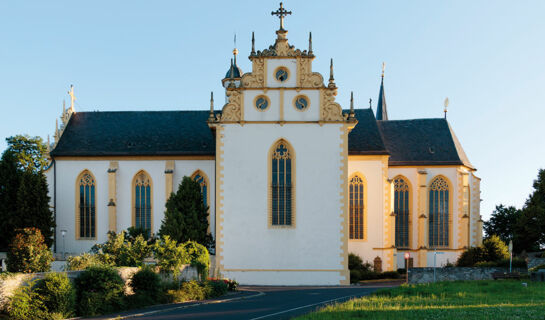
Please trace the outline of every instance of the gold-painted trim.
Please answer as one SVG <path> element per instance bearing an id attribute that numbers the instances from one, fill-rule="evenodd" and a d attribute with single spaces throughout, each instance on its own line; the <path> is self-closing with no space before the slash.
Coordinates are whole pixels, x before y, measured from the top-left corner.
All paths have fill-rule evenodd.
<path id="1" fill-rule="evenodd" d="M 352 173 L 348 179 L 347 184 L 348 214 L 348 241 L 368 242 L 368 224 L 367 226 L 368 218 L 368 189 L 367 191 L 368 185 L 367 180 L 365 176 L 361 172 L 357 171 Z M 349 188 L 351 181 L 354 177 L 358 177 L 362 179 L 364 188 L 363 197 L 364 202 L 363 219 L 363 239 L 350 238 L 350 230 L 351 226 L 350 215 L 350 193 Z"/>
<path id="2" fill-rule="evenodd" d="M 208 223 L 208 227 L 207 231 L 210 232 L 211 230 L 210 224 L 211 220 L 210 215 L 211 212 L 210 207 L 210 183 L 208 177 L 204 172 L 204 171 L 198 169 L 190 176 L 193 181 L 198 174 L 202 176 L 205 182 L 207 192 L 206 196 L 207 198 L 207 202 L 206 204 L 208 208 L 208 213 L 207 217 Z"/>
<path id="3" fill-rule="evenodd" d="M 268 110 L 271 106 L 271 102 L 269 97 L 263 94 L 261 94 L 254 97 L 253 102 L 253 104 L 252 104 L 254 108 L 255 109 L 260 112 L 264 112 Z M 261 109 L 257 108 L 256 103 L 259 98 L 264 98 L 267 102 L 267 106 L 265 109 Z"/>
<path id="4" fill-rule="evenodd" d="M 110 161 L 108 172 L 108 213 L 109 231 L 117 232 L 117 178 L 117 171 L 119 166 L 117 161 Z M 110 205 L 111 202 L 114 205 Z"/>
<path id="5" fill-rule="evenodd" d="M 344 272 L 344 270 L 342 269 L 225 269 L 222 271 L 229 272 Z"/>
<path id="6" fill-rule="evenodd" d="M 443 250 L 446 249 L 454 249 L 453 238 L 453 217 L 455 213 L 453 204 L 454 198 L 452 194 L 454 190 L 452 182 L 445 175 L 439 174 L 429 180 L 426 191 L 428 195 L 427 207 L 428 217 L 427 221 L 428 225 L 426 227 L 429 231 L 429 217 L 430 213 L 429 202 L 429 194 L 430 188 L 432 184 L 435 180 L 440 178 L 446 181 L 448 185 L 449 191 L 449 218 L 448 216 L 449 245 L 445 247 L 434 247 L 430 246 L 429 235 L 428 236 L 428 243 L 425 245 L 431 249 Z"/>
<path id="7" fill-rule="evenodd" d="M 279 138 L 272 144 L 269 150 L 267 158 L 268 167 L 268 183 L 267 187 L 268 191 L 268 216 L 267 223 L 268 229 L 296 229 L 296 161 L 296 154 L 293 146 L 289 143 L 287 139 L 283 138 Z M 280 142 L 284 143 L 289 151 L 291 158 L 291 165 L 292 173 L 291 171 L 292 181 L 292 191 L 291 195 L 292 199 L 291 203 L 292 207 L 291 214 L 292 212 L 291 222 L 293 223 L 290 225 L 273 225 L 272 222 L 272 159 L 274 151 L 276 147 Z"/>
<path id="8" fill-rule="evenodd" d="M 172 160 L 167 160 L 165 163 L 165 197 L 167 202 L 173 192 L 173 178 L 174 174 L 175 162 Z"/>
<path id="9" fill-rule="evenodd" d="M 385 156 L 387 157 L 382 157 L 382 177 L 384 189 L 383 197 L 384 201 L 383 206 L 383 218 L 385 229 L 383 242 L 387 248 L 395 248 L 395 218 L 392 214 L 393 197 L 392 196 L 393 186 L 390 181 L 388 177 L 388 160 L 389 156 Z M 389 271 L 393 270 L 395 262 L 393 256 L 393 251 L 385 254 L 383 268 Z"/>
<path id="10" fill-rule="evenodd" d="M 291 77 L 291 73 L 289 69 L 287 67 L 283 66 L 279 66 L 274 70 L 273 75 L 273 79 L 279 83 L 285 84 Z M 283 70 L 286 71 L 287 75 L 287 78 L 283 81 L 281 81 L 276 78 L 276 74 L 279 70 Z"/>
<path id="11" fill-rule="evenodd" d="M 339 274 L 345 279 L 340 281 L 341 285 L 350 285 L 350 273 L 348 267 L 348 240 L 349 236 L 348 229 L 349 225 L 348 190 L 348 133 L 352 128 L 350 124 L 344 124 L 339 127 L 340 131 L 340 154 L 339 152 L 340 160 L 340 174 L 339 178 L 340 182 L 340 210 L 341 232 L 340 260 L 343 270 Z M 367 201 L 365 197 L 363 201 Z M 365 206 L 364 208 L 364 215 L 365 213 Z M 364 234 L 365 237 L 366 232 Z"/>
<path id="12" fill-rule="evenodd" d="M 215 175 L 216 181 L 215 189 L 216 195 L 215 199 L 216 203 L 215 210 L 216 218 L 215 222 L 216 234 L 216 265 L 217 271 L 221 274 L 224 268 L 223 261 L 223 247 L 224 243 L 223 238 L 223 224 L 224 220 L 223 199 L 224 201 L 223 192 L 223 183 L 224 173 L 223 175 L 224 168 L 223 164 L 224 150 L 223 151 L 224 145 L 224 128 L 221 126 L 217 126 L 216 129 L 216 171 Z"/>
<path id="13" fill-rule="evenodd" d="M 284 92 L 283 88 L 280 88 L 279 91 L 279 117 L 282 125 L 283 125 L 284 117 Z"/>
<path id="14" fill-rule="evenodd" d="M 279 120 L 275 121 L 222 121 L 222 123 L 227 124 L 283 124 L 281 125 L 288 124 L 317 124 L 321 126 L 324 124 L 343 124 L 346 122 L 342 121 L 292 121 Z"/>
<path id="15" fill-rule="evenodd" d="M 91 160 L 114 161 L 114 160 L 121 161 L 131 161 L 154 160 L 215 160 L 215 155 L 205 155 L 183 156 L 184 155 L 176 156 L 171 156 L 167 155 L 163 156 L 159 155 L 155 156 L 133 156 L 129 155 L 127 156 L 59 156 L 54 158 L 58 161 L 60 160 L 67 161 L 87 161 Z"/>
<path id="16" fill-rule="evenodd" d="M 413 230 L 412 232 L 413 224 L 413 212 L 412 208 L 413 204 L 413 189 L 412 185 L 410 181 L 406 176 L 400 174 L 395 176 L 392 180 L 401 179 L 408 185 L 408 189 L 409 196 L 408 194 L 409 202 L 408 206 L 409 214 L 408 212 L 409 217 L 408 222 L 408 236 L 409 248 L 413 248 L 415 245 L 413 237 Z M 394 207 L 391 209 L 393 213 L 395 209 L 395 187 L 394 189 L 394 197 L 393 195 L 394 203 Z M 395 230 L 397 226 L 394 226 L 394 246 L 395 244 Z M 395 247 L 399 250 L 404 250 L 407 248 L 399 247 Z"/>
<path id="17" fill-rule="evenodd" d="M 98 194 L 97 189 L 98 183 L 95 177 L 91 171 L 87 169 L 85 169 L 80 172 L 76 179 L 75 186 L 75 240 L 96 240 L 98 231 L 97 228 L 98 212 L 99 206 L 97 205 L 98 201 Z M 79 195 L 80 183 L 80 179 L 86 172 L 93 178 L 94 182 L 95 202 L 95 237 L 80 237 L 80 221 L 79 212 L 80 200 Z"/>
<path id="18" fill-rule="evenodd" d="M 135 199 L 136 201 L 135 194 L 136 180 L 139 174 L 144 174 L 149 179 L 150 189 L 150 204 L 151 208 L 150 213 L 150 233 L 153 234 L 154 232 L 154 222 L 153 224 L 154 216 L 154 200 L 153 196 L 154 192 L 153 181 L 151 175 L 147 171 L 143 170 L 139 170 L 133 177 L 131 185 L 132 193 L 131 209 L 132 215 L 132 226 L 136 228 L 135 220 L 136 206 Z"/>
<path id="19" fill-rule="evenodd" d="M 307 95 L 303 94 L 299 94 L 295 96 L 292 101 L 292 105 L 295 110 L 299 112 L 304 112 L 310 109 L 311 105 L 311 100 Z M 307 100 L 307 107 L 303 109 L 298 109 L 296 106 L 296 102 L 298 98 L 303 98 Z"/>

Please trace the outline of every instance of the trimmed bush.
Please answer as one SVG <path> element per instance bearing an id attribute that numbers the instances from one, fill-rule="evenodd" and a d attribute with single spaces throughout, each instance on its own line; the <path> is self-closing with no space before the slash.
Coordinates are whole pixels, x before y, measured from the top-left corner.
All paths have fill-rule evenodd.
<path id="1" fill-rule="evenodd" d="M 97 315 L 111 312 L 121 309 L 124 295 L 124 283 L 116 270 L 110 267 L 102 266 L 92 266 L 75 279 L 75 284 L 77 295 L 77 310 L 80 315 Z"/>
<path id="2" fill-rule="evenodd" d="M 99 256 L 95 254 L 83 253 L 82 255 L 74 256 L 70 256 L 67 260 L 68 270 L 84 270 L 92 266 L 96 266 L 105 265 L 105 263 L 101 260 Z"/>
<path id="3" fill-rule="evenodd" d="M 133 275 L 130 282 L 130 285 L 134 292 L 135 298 L 141 301 L 141 304 L 152 304 L 162 300 L 162 287 L 161 280 L 158 274 L 153 271 L 151 267 L 144 267 Z"/>
<path id="4" fill-rule="evenodd" d="M 170 301 L 175 303 L 193 300 L 203 300 L 207 297 L 205 287 L 201 286 L 198 281 L 188 281 L 182 283 L 180 289 L 176 290 L 168 290 L 167 293 Z"/>
<path id="5" fill-rule="evenodd" d="M 228 281 L 226 280 L 209 280 L 205 282 L 205 286 L 209 287 L 210 289 L 207 295 L 207 298 L 214 297 L 218 297 L 223 295 L 227 293 L 229 289 Z"/>
<path id="6" fill-rule="evenodd" d="M 17 233 L 9 246 L 9 250 L 7 254 L 8 271 L 13 272 L 22 272 L 26 273 L 43 272 L 49 271 L 52 260 L 53 262 L 52 254 L 45 243 L 44 237 L 39 229 L 35 228 L 24 228 Z"/>
<path id="7" fill-rule="evenodd" d="M 25 320 L 32 319 L 34 320 L 49 319 L 49 315 L 46 308 L 39 295 L 33 288 L 35 281 L 31 281 L 26 285 L 22 286 L 15 291 L 13 296 L 11 297 L 8 312 L 10 319 L 17 320 Z"/>
<path id="8" fill-rule="evenodd" d="M 183 246 L 188 257 L 191 265 L 197 268 L 201 281 L 205 281 L 208 277 L 210 261 L 209 257 L 209 253 L 207 249 L 202 245 L 194 241 L 189 241 L 185 243 L 184 242 Z"/>
<path id="9" fill-rule="evenodd" d="M 71 317 L 74 313 L 75 309 L 75 291 L 70 281 L 65 273 L 49 273 L 44 279 L 37 282 L 36 289 L 40 299 L 42 301 L 49 312 L 59 315 L 62 319 Z"/>
<path id="10" fill-rule="evenodd" d="M 178 244 L 168 236 L 163 236 L 160 240 L 155 243 L 154 248 L 154 253 L 157 260 L 157 264 L 162 272 L 167 273 L 172 273 L 176 277 L 180 272 L 181 267 L 185 264 L 189 264 L 189 260 L 184 246 Z"/>

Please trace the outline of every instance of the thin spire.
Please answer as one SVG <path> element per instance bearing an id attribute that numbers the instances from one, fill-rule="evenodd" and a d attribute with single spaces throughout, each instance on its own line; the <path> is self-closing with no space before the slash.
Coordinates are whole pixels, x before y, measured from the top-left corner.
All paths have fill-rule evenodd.
<path id="1" fill-rule="evenodd" d="M 351 91 L 350 106 L 350 111 L 349 115 L 351 118 L 355 116 L 354 106 L 353 91 Z"/>
<path id="2" fill-rule="evenodd" d="M 447 119 L 447 110 L 449 105 L 449 101 L 448 96 L 446 99 L 445 97 L 444 104 L 444 118 Z"/>
<path id="3" fill-rule="evenodd" d="M 63 116 L 66 112 L 66 104 L 64 98 L 63 101 Z"/>
<path id="4" fill-rule="evenodd" d="M 211 91 L 210 102 L 210 108 L 209 119 L 212 120 L 214 119 L 214 104 L 213 91 Z"/>
<path id="5" fill-rule="evenodd" d="M 388 120 L 387 108 L 386 103 L 384 88 L 384 77 L 385 63 L 383 63 L 382 66 L 381 84 L 380 87 L 378 100 L 377 107 L 376 119 L 379 120 Z"/>
<path id="6" fill-rule="evenodd" d="M 369 98 L 369 108 L 372 108 L 372 98 Z"/>
<path id="7" fill-rule="evenodd" d="M 71 100 L 70 110 L 72 113 L 75 109 L 74 108 L 74 103 L 76 100 L 76 98 L 74 92 L 74 86 L 72 85 L 70 85 L 70 90 L 68 92 L 69 96 L 70 94 Z"/>
<path id="8" fill-rule="evenodd" d="M 254 32 L 252 32 L 252 38 L 251 42 L 252 46 L 251 53 L 252 55 L 256 54 L 255 49 L 255 41 Z"/>
<path id="9" fill-rule="evenodd" d="M 331 57 L 330 64 L 330 74 L 328 87 L 333 88 L 335 87 L 334 78 L 333 64 L 333 60 Z"/>
<path id="10" fill-rule="evenodd" d="M 236 44 L 236 32 L 234 35 L 234 47 L 233 52 L 234 60 L 234 64 L 236 67 L 236 59 L 238 54 L 238 50 Z"/>
<path id="11" fill-rule="evenodd" d="M 308 54 L 313 54 L 312 43 L 312 34 L 313 33 L 309 32 L 309 49 Z"/>

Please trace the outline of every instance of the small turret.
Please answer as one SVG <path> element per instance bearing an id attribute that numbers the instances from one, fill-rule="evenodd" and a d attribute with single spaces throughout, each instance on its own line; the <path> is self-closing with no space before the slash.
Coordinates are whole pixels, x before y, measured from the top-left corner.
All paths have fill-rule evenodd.
<path id="1" fill-rule="evenodd" d="M 384 79 L 385 63 L 383 63 L 382 66 L 381 84 L 380 87 L 378 100 L 377 105 L 376 119 L 379 120 L 388 120 L 388 117 L 386 103 L 384 88 Z"/>
<path id="2" fill-rule="evenodd" d="M 228 70 L 224 79 L 222 79 L 222 84 L 224 88 L 233 87 L 240 87 L 242 77 L 243 73 L 242 69 L 237 66 L 237 61 L 236 59 L 238 54 L 238 50 L 236 47 L 236 34 L 234 39 L 235 47 L 233 50 L 233 59 L 231 59 L 231 64 Z M 252 38 L 253 40 L 253 35 Z"/>

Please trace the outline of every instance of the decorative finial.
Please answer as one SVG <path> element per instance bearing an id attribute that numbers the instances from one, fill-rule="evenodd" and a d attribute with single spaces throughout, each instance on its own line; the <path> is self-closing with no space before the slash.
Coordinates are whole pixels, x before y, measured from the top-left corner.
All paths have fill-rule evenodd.
<path id="1" fill-rule="evenodd" d="M 312 34 L 313 33 L 309 32 L 309 49 L 308 54 L 313 54 L 312 45 Z"/>
<path id="2" fill-rule="evenodd" d="M 74 112 L 74 103 L 76 99 L 74 92 L 74 86 L 72 85 L 70 85 L 70 91 L 69 89 L 68 93 L 70 96 L 71 100 L 70 111 Z"/>
<path id="3" fill-rule="evenodd" d="M 449 99 L 447 98 L 449 97 L 445 98 L 444 103 L 444 118 L 447 119 L 447 110 L 449 103 Z"/>
<path id="4" fill-rule="evenodd" d="M 353 91 L 351 91 L 350 106 L 350 112 L 349 116 L 352 117 L 354 117 L 355 112 L 354 111 L 354 104 L 353 95 Z"/>
<path id="5" fill-rule="evenodd" d="M 234 47 L 233 51 L 234 61 L 235 66 L 236 64 L 236 59 L 239 51 L 238 50 L 236 44 L 236 32 L 234 35 Z"/>
<path id="6" fill-rule="evenodd" d="M 381 77 L 384 78 L 385 66 L 385 62 L 383 62 L 382 65 L 382 73 Z"/>
<path id="7" fill-rule="evenodd" d="M 255 51 L 255 41 L 254 32 L 252 32 L 252 41 L 251 39 L 252 47 L 251 53 L 253 56 L 256 52 Z"/>
<path id="8" fill-rule="evenodd" d="M 50 146 L 51 148 L 50 140 L 50 136 L 48 133 L 47 138 L 47 147 L 46 145 L 47 149 L 47 152 L 50 152 Z"/>
<path id="9" fill-rule="evenodd" d="M 372 108 L 372 98 L 369 98 L 369 108 Z"/>
<path id="10" fill-rule="evenodd" d="M 280 21 L 280 29 L 278 30 L 284 30 L 283 23 L 284 17 L 288 15 L 291 15 L 292 13 L 291 11 L 287 11 L 283 8 L 283 4 L 284 3 L 280 2 L 280 8 L 275 12 L 276 11 L 271 12 L 271 15 L 276 15 L 279 17 Z"/>
<path id="11" fill-rule="evenodd" d="M 66 112 L 65 101 L 63 98 L 63 116 Z"/>
<path id="12" fill-rule="evenodd" d="M 335 87 L 334 78 L 333 64 L 333 60 L 331 57 L 330 64 L 330 74 L 328 87 L 332 88 Z"/>
<path id="13" fill-rule="evenodd" d="M 210 102 L 210 107 L 209 120 L 214 120 L 214 104 L 213 91 L 211 91 Z"/>

